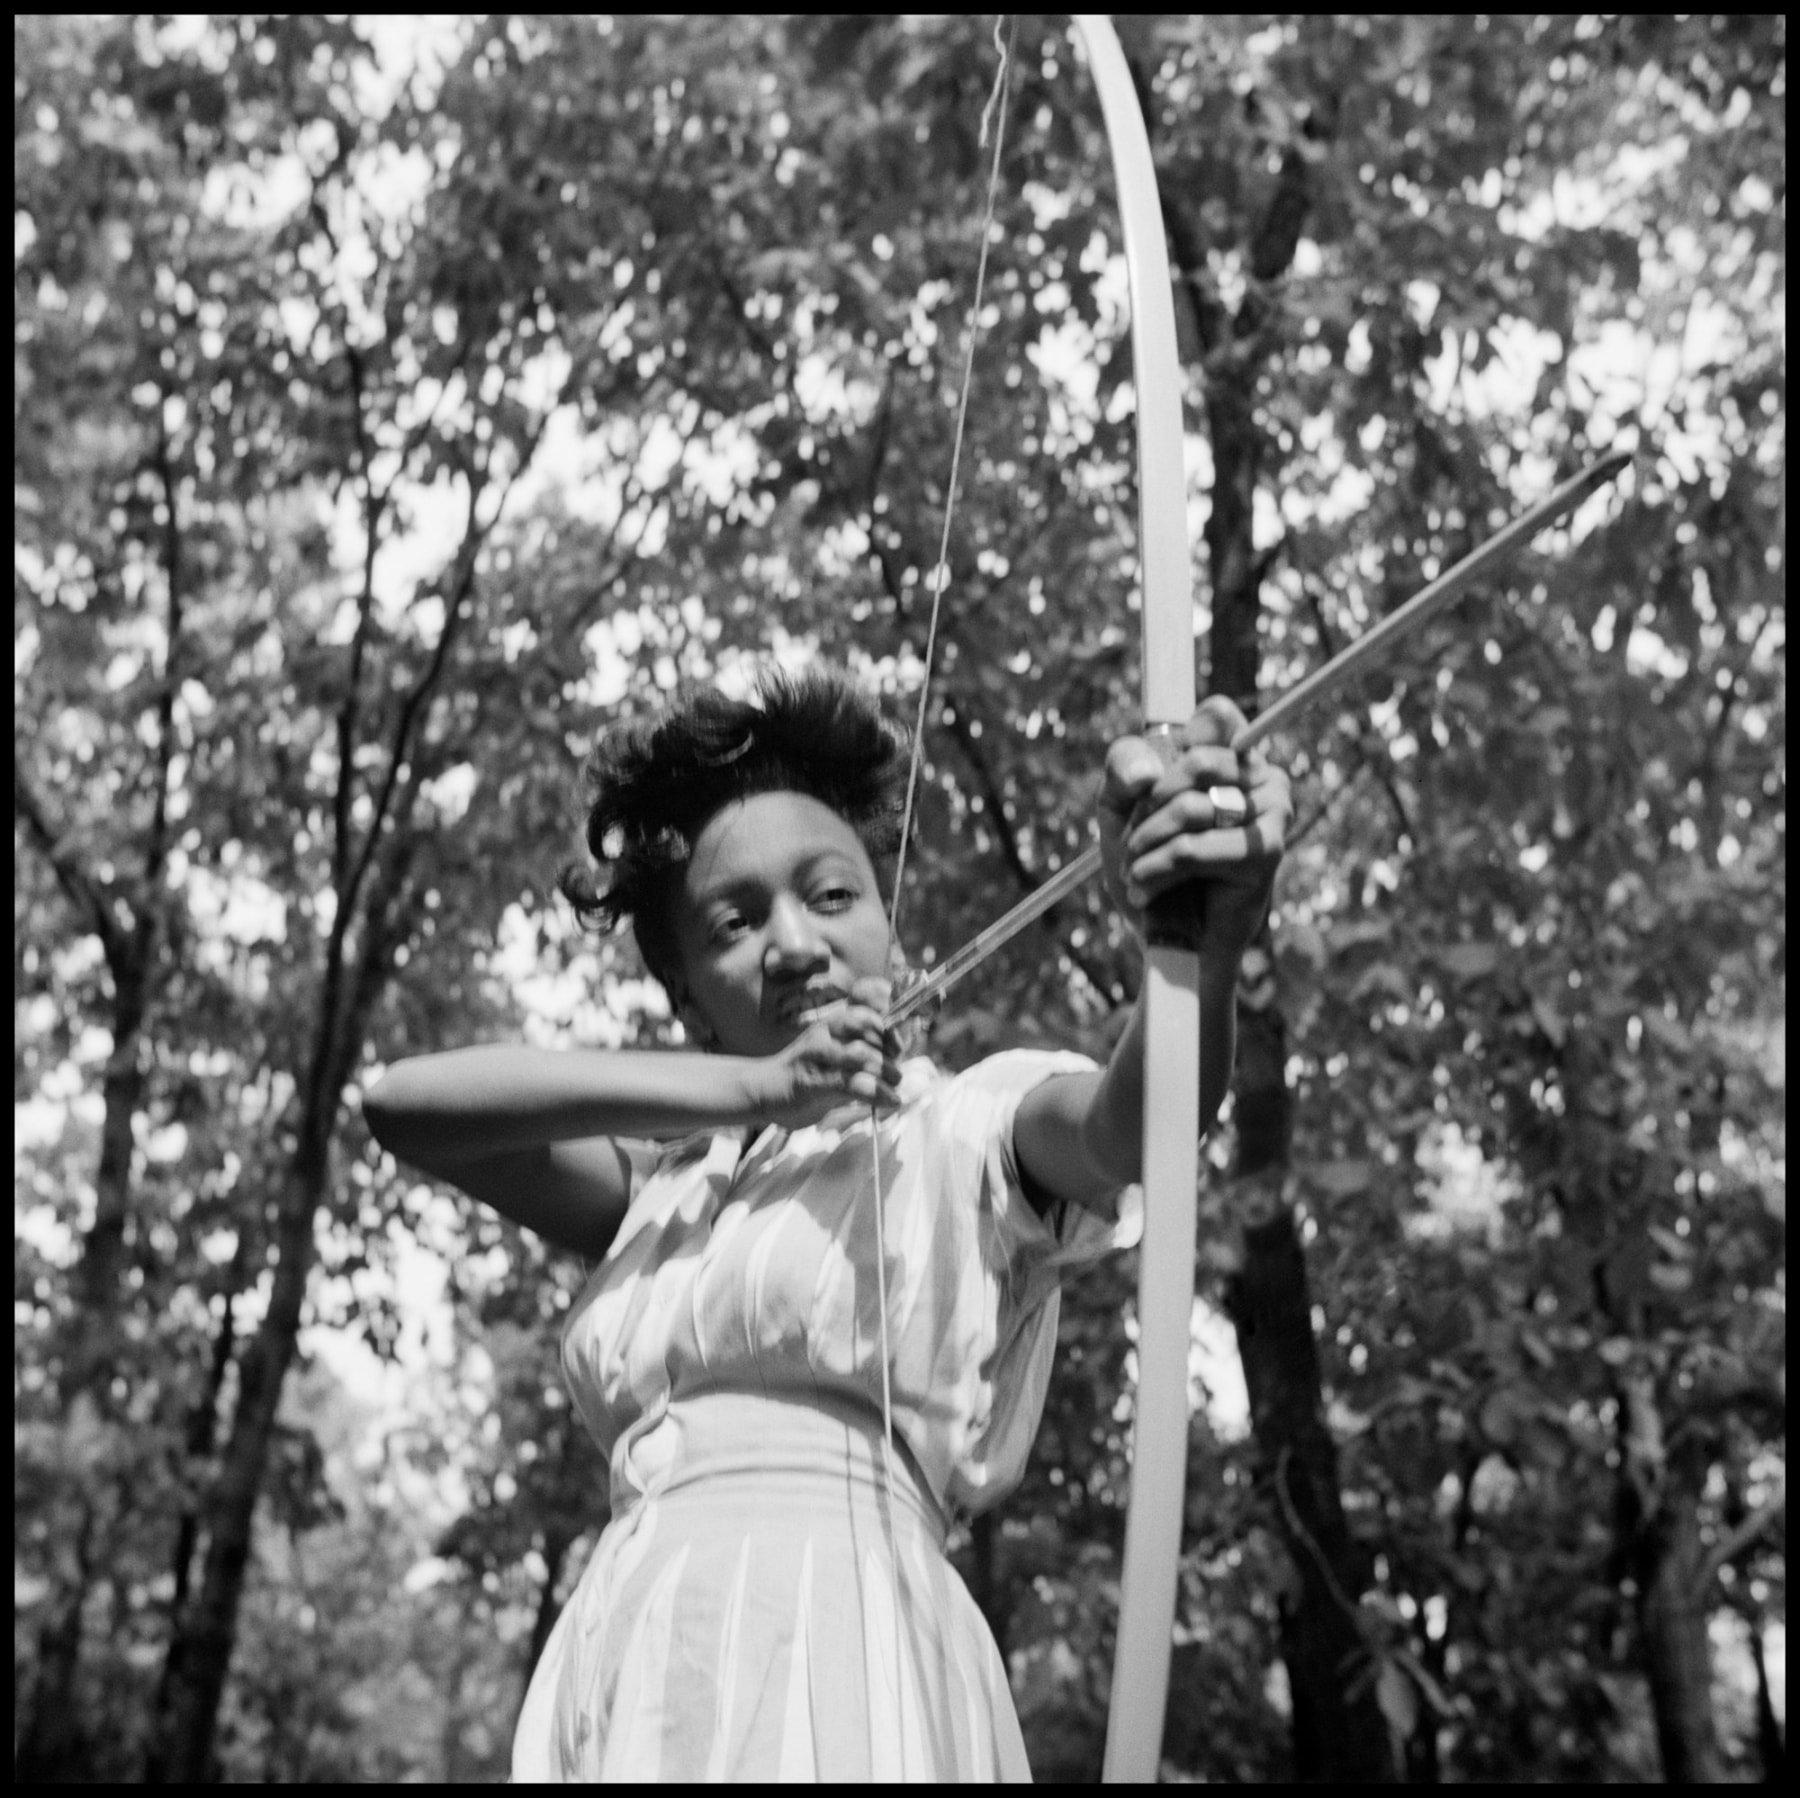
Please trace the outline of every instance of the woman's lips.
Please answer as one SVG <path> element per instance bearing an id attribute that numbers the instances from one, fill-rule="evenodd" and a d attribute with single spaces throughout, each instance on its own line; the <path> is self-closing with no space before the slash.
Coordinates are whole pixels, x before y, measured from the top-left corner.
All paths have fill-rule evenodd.
<path id="1" fill-rule="evenodd" d="M 842 990 L 834 986 L 822 986 L 783 996 L 777 1003 L 776 1014 L 781 1023 L 809 1025 L 848 997 Z"/>

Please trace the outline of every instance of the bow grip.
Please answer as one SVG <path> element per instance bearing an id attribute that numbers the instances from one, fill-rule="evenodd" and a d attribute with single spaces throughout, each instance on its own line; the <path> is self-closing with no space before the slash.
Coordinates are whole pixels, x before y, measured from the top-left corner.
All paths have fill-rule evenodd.
<path id="1" fill-rule="evenodd" d="M 1206 896 L 1206 886 L 1196 881 L 1152 899 L 1144 909 L 1144 936 L 1146 948 L 1172 948 L 1197 953 L 1203 931 Z M 1165 763 L 1184 746 L 1183 735 L 1186 726 L 1172 723 L 1150 723 L 1141 732 Z"/>

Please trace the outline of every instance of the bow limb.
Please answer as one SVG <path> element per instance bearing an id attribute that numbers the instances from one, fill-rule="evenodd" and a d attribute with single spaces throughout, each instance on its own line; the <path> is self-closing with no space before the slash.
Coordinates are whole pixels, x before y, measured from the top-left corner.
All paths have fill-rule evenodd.
<path id="1" fill-rule="evenodd" d="M 1192 948 L 1158 940 L 1153 926 L 1145 966 L 1144 1191 L 1132 1469 L 1103 1779 L 1109 1782 L 1149 1782 L 1157 1776 L 1166 1707 L 1189 1424 L 1188 1391 L 1199 1151 L 1199 965 Z M 1195 708 L 1194 643 L 1178 353 L 1162 215 L 1147 133 L 1127 63 L 1105 15 L 1075 15 L 1074 20 L 1100 97 L 1118 191 L 1129 280 L 1138 455 L 1145 723 L 1152 732 L 1183 726 Z"/>

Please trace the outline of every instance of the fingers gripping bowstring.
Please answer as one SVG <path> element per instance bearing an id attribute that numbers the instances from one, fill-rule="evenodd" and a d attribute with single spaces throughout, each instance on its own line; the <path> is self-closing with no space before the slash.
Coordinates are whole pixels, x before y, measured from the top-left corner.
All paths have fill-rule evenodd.
<path id="1" fill-rule="evenodd" d="M 948 580 L 948 558 L 988 260 L 995 219 L 1004 141 L 1004 125 L 1018 19 L 1000 15 L 995 22 L 994 41 L 998 62 L 993 85 L 982 115 L 979 142 L 985 148 L 991 131 L 993 140 L 974 287 L 969 309 L 949 475 L 945 495 L 939 550 L 933 571 L 931 601 L 888 923 L 888 962 L 891 967 L 898 940 L 904 880 L 927 722 L 929 697 L 943 596 Z M 879 1121 L 872 1106 L 872 1143 L 884 1446 L 890 1479 L 893 1441 L 885 1241 L 885 1206 L 880 1154 Z"/>

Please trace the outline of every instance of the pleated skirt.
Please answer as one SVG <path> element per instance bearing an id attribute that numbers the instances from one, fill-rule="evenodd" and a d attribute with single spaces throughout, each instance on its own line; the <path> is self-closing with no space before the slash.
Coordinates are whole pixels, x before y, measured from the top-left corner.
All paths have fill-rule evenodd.
<path id="1" fill-rule="evenodd" d="M 514 1781 L 1025 1782 L 1031 1777 L 1002 1662 L 985 1620 L 943 1552 L 945 1525 L 910 1461 L 897 1446 L 887 1475 L 880 1421 L 853 1403 L 720 1391 L 677 1401 L 646 1443 L 649 1489 L 616 1512 L 547 1642 L 515 1730 Z"/>

